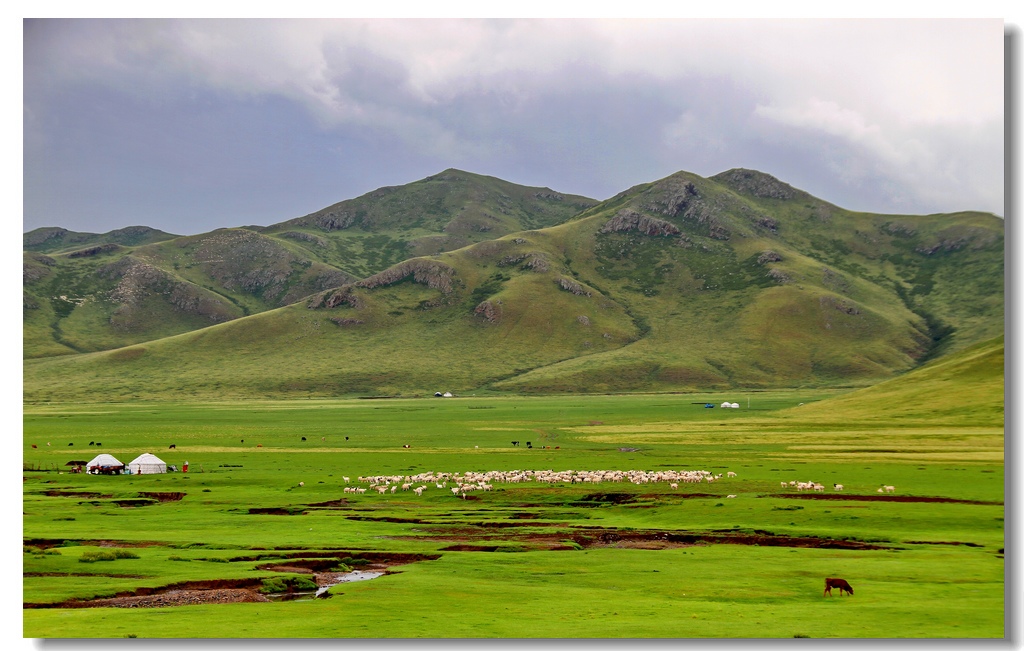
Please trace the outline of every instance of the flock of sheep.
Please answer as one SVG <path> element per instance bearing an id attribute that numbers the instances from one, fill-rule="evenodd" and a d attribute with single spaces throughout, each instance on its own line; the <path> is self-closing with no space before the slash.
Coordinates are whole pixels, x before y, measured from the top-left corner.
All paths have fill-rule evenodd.
<path id="1" fill-rule="evenodd" d="M 490 491 L 495 484 L 517 484 L 527 482 L 555 484 L 599 484 L 609 482 L 628 482 L 638 485 L 665 482 L 673 489 L 678 488 L 679 483 L 711 483 L 724 477 L 736 477 L 736 472 L 720 473 L 716 474 L 706 470 L 658 471 L 623 470 L 513 470 L 499 471 L 452 473 L 427 472 L 409 476 L 397 475 L 359 476 L 356 481 L 367 487 L 345 486 L 344 493 L 362 494 L 368 491 L 384 494 L 411 490 L 419 496 L 431 486 L 449 490 L 456 496 L 464 496 L 471 491 Z M 351 477 L 342 477 L 346 484 L 351 483 Z"/>
<path id="2" fill-rule="evenodd" d="M 364 494 L 370 491 L 383 495 L 412 490 L 419 497 L 431 486 L 452 491 L 452 495 L 465 497 L 467 493 L 475 491 L 490 491 L 495 484 L 517 484 L 527 482 L 555 484 L 599 484 L 609 482 L 627 482 L 638 485 L 664 482 L 672 489 L 677 489 L 680 483 L 712 483 L 724 477 L 732 478 L 737 476 L 735 472 L 720 473 L 716 474 L 706 470 L 656 471 L 624 470 L 512 470 L 479 472 L 469 471 L 464 473 L 428 472 L 411 475 L 382 475 L 357 477 L 356 482 L 367 486 L 345 486 L 344 492 L 350 494 Z M 803 482 L 795 481 L 781 482 L 782 489 L 795 488 L 799 491 L 810 490 L 824 493 L 825 485 L 813 481 Z M 877 492 L 891 493 L 895 491 L 895 486 L 883 485 Z M 835 491 L 843 491 L 844 485 L 836 483 L 833 487 Z M 345 484 L 352 483 L 351 478 L 346 475 L 343 479 Z M 732 499 L 736 495 L 726 495 Z"/>

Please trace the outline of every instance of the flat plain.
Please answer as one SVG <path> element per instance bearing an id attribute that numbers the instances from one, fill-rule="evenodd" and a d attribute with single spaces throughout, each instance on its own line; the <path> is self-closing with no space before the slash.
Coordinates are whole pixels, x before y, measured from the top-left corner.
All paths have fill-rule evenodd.
<path id="1" fill-rule="evenodd" d="M 1004 445 L 1002 411 L 940 410 L 948 394 L 908 401 L 900 391 L 950 379 L 923 369 L 880 391 L 901 404 L 888 407 L 873 393 L 823 390 L 553 397 L 467 396 L 443 398 L 26 404 L 24 408 L 23 635 L 42 638 L 1001 638 L 1004 634 Z M 149 475 L 94 476 L 68 473 L 67 461 L 90 459 L 104 451 L 126 463 L 145 451 L 188 471 Z M 377 570 L 377 578 L 332 585 L 324 598 L 270 599 L 274 592 L 296 597 L 352 570 Z M 845 577 L 855 595 L 823 595 L 825 577 Z M 705 471 L 700 484 L 664 479 L 682 471 Z M 817 482 L 822 490 L 798 490 L 796 482 Z M 583 471 L 607 471 L 600 484 Z M 471 481 L 478 486 L 455 494 L 451 489 Z M 257 600 L 227 603 L 229 594 Z M 517 471 L 529 480 L 505 481 Z"/>

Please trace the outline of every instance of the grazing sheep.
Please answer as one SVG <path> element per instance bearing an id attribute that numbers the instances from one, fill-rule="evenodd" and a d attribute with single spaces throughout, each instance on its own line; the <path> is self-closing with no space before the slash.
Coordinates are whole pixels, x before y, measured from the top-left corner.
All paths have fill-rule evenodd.
<path id="1" fill-rule="evenodd" d="M 349 483 L 350 479 L 348 476 L 343 476 L 343 480 L 346 484 Z"/>
<path id="2" fill-rule="evenodd" d="M 726 498 L 734 498 L 737 496 L 733 494 L 730 495 L 727 495 Z"/>
<path id="3" fill-rule="evenodd" d="M 299 487 L 303 487 L 304 486 L 304 482 L 300 481 L 298 484 Z"/>
<path id="4" fill-rule="evenodd" d="M 842 484 L 834 484 L 834 490 L 837 491 L 842 491 L 844 487 Z"/>
<path id="5" fill-rule="evenodd" d="M 878 494 L 879 493 L 883 493 L 884 492 L 883 488 L 881 488 L 877 489 Z"/>
<path id="6" fill-rule="evenodd" d="M 790 485 L 787 482 L 783 481 L 781 482 L 781 486 L 782 488 L 786 488 Z"/>
<path id="7" fill-rule="evenodd" d="M 738 475 L 734 472 L 731 471 L 727 472 L 727 477 L 735 477 Z"/>
<path id="8" fill-rule="evenodd" d="M 678 489 L 678 483 L 670 483 L 670 488 L 674 489 Z"/>
<path id="9" fill-rule="evenodd" d="M 890 485 L 886 485 L 885 484 L 884 489 L 886 493 L 890 493 L 895 491 L 895 487 Z"/>

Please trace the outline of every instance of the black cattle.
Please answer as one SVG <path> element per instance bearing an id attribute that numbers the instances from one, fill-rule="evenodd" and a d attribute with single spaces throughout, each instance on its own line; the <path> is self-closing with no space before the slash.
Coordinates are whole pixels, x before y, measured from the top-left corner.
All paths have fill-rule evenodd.
<path id="1" fill-rule="evenodd" d="M 90 441 L 89 445 L 91 446 L 95 445 L 95 442 L 91 441 Z"/>
<path id="2" fill-rule="evenodd" d="M 513 441 L 511 442 L 512 446 L 517 447 L 519 446 L 519 441 Z"/>
<path id="3" fill-rule="evenodd" d="M 303 441 L 306 441 L 307 440 L 306 437 L 302 436 L 304 437 L 301 437 L 302 442 Z"/>
<path id="4" fill-rule="evenodd" d="M 73 446 L 73 442 L 69 442 L 68 445 L 69 446 Z"/>
<path id="5" fill-rule="evenodd" d="M 531 442 L 527 441 L 526 444 L 527 447 L 532 449 L 532 445 Z"/>
<path id="6" fill-rule="evenodd" d="M 831 596 L 831 592 L 832 588 L 837 588 L 840 592 L 841 597 L 844 591 L 853 596 L 853 590 L 849 583 L 845 579 L 839 578 L 825 578 L 825 589 L 823 595 Z"/>
<path id="7" fill-rule="evenodd" d="M 168 449 L 176 449 L 176 445 L 175 444 L 171 444 Z"/>

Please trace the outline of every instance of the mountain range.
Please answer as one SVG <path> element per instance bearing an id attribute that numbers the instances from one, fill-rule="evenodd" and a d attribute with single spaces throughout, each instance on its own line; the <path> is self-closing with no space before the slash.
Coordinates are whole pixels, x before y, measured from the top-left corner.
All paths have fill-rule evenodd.
<path id="1" fill-rule="evenodd" d="M 842 209 L 761 172 L 736 168 L 708 178 L 685 172 L 631 188 L 603 202 L 451 169 L 405 186 L 384 188 L 272 226 L 245 226 L 182 237 L 139 226 L 96 236 L 49 227 L 24 234 L 24 394 L 25 400 L 368 395 L 429 395 L 438 390 L 532 393 L 719 390 L 724 388 L 847 387 L 874 384 L 1003 334 L 1004 227 L 998 216 L 976 212 L 916 216 L 862 213 Z"/>

